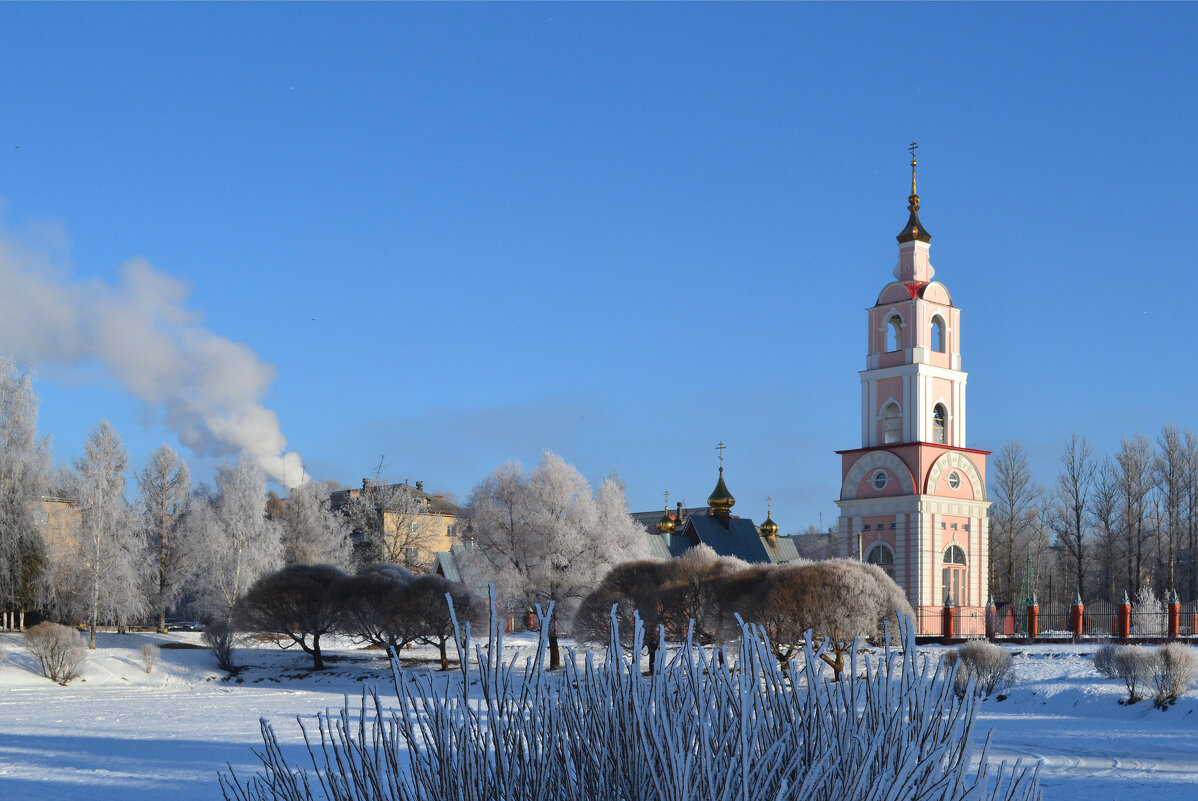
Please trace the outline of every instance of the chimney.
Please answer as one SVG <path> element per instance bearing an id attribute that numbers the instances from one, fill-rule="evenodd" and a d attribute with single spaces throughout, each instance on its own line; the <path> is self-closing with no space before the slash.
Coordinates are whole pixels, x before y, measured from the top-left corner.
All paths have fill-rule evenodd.
<path id="1" fill-rule="evenodd" d="M 362 489 L 364 490 L 369 488 L 370 484 L 370 479 L 366 478 L 362 478 Z"/>
<path id="2" fill-rule="evenodd" d="M 417 491 L 422 492 L 423 492 L 423 481 L 419 480 L 415 482 L 415 487 Z"/>
<path id="3" fill-rule="evenodd" d="M 683 506 L 682 502 L 677 502 L 676 508 L 677 508 L 675 519 L 676 523 L 680 525 L 683 521 L 682 516 L 683 518 L 682 512 Z"/>

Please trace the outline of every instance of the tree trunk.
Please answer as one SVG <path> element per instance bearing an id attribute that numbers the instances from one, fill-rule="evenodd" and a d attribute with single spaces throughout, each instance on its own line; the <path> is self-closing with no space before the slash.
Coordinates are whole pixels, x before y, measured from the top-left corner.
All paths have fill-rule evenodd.
<path id="1" fill-rule="evenodd" d="M 439 649 L 441 668 L 442 671 L 449 671 L 449 664 L 447 650 L 447 644 L 448 638 L 443 637 L 439 639 Z"/>
<path id="2" fill-rule="evenodd" d="M 324 670 L 324 664 L 320 644 L 320 635 L 316 634 L 313 638 L 313 643 L 311 651 L 313 659 L 313 670 Z"/>
<path id="3" fill-rule="evenodd" d="M 549 670 L 556 670 L 560 668 L 560 652 L 558 640 L 558 632 L 556 618 L 550 620 L 548 640 L 550 656 L 550 661 Z"/>
<path id="4" fill-rule="evenodd" d="M 96 650 L 96 622 L 94 618 L 89 623 L 88 627 L 89 635 L 89 649 Z"/>
<path id="5" fill-rule="evenodd" d="M 653 675 L 655 672 L 657 648 L 655 645 L 647 645 L 648 655 L 648 671 L 649 675 Z"/>

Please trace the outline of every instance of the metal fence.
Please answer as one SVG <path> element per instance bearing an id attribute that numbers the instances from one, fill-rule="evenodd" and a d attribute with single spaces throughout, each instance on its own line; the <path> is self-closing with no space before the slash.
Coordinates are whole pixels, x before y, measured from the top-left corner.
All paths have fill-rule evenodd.
<path id="1" fill-rule="evenodd" d="M 1030 637 L 1028 608 L 1023 605 L 1002 604 L 989 608 L 956 608 L 920 607 L 916 610 L 919 635 L 956 638 L 986 636 L 1021 639 Z M 1121 605 L 1107 601 L 1095 601 L 1083 605 L 1081 620 L 1081 637 L 1089 639 L 1118 638 L 1121 633 L 1120 623 Z M 1074 639 L 1076 622 L 1072 603 L 1052 603 L 1037 608 L 1036 639 Z M 1167 604 L 1145 608 L 1131 607 L 1128 623 L 1129 638 L 1162 639 L 1169 636 L 1169 613 Z M 1198 600 L 1180 604 L 1177 637 L 1198 637 Z"/>

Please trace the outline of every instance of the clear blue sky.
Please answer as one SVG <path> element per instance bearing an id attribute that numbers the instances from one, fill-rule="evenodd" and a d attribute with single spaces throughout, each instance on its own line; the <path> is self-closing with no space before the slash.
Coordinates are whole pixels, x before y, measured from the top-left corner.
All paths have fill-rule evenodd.
<path id="1" fill-rule="evenodd" d="M 859 375 L 865 356 L 865 309 L 890 277 L 908 191 L 907 142 L 919 139 L 921 216 L 933 235 L 932 260 L 962 312 L 971 447 L 994 449 L 1015 438 L 1026 443 L 1041 481 L 1052 480 L 1061 443 L 1076 428 L 1107 452 L 1126 434 L 1195 421 L 1194 318 L 1198 160 L 1198 4 L 822 4 L 811 5 L 13 4 L 0 5 L 0 195 L 5 201 L 2 236 L 82 304 L 103 302 L 126 260 L 140 258 L 191 287 L 176 303 L 203 319 L 189 323 L 248 348 L 277 372 L 263 400 L 311 475 L 355 484 L 385 456 L 388 475 L 467 495 L 475 482 L 508 458 L 531 464 L 550 448 L 597 480 L 613 470 L 625 480 L 633 510 L 660 507 L 662 491 L 697 506 L 715 485 L 716 441 L 727 442 L 727 479 L 742 514 L 761 520 L 768 494 L 784 533 L 834 519 L 841 449 L 859 446 Z M 168 410 L 143 401 L 82 345 L 72 356 L 37 359 L 43 430 L 54 434 L 57 459 L 74 459 L 90 426 L 106 417 L 120 430 L 138 467 L 159 442 L 178 443 Z M 199 456 L 181 447 L 200 478 L 210 477 L 220 449 Z"/>

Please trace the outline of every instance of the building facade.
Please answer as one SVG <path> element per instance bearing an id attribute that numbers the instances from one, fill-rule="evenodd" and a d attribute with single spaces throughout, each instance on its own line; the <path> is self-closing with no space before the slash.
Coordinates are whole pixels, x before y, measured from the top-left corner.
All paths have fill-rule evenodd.
<path id="1" fill-rule="evenodd" d="M 919 221 L 914 157 L 908 222 L 898 237 L 899 261 L 868 314 L 866 370 L 861 371 L 861 448 L 837 452 L 843 457 L 838 526 L 841 556 L 879 564 L 905 590 L 925 629 L 939 631 L 937 611 L 950 604 L 960 610 L 958 618 L 961 633 L 982 633 L 988 596 L 988 506 L 985 483 L 987 451 L 966 448 L 966 374 L 962 369 L 961 315 L 944 284 L 937 280 L 929 256 L 931 237 Z"/>

